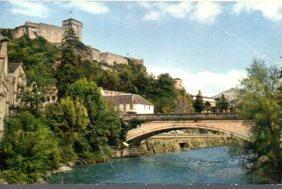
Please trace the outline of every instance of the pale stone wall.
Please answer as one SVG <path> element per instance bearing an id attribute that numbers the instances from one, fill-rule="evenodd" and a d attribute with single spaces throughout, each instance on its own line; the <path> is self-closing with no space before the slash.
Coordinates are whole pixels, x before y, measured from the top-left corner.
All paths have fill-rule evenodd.
<path id="1" fill-rule="evenodd" d="M 108 65 L 113 65 L 114 63 L 121 64 L 128 64 L 128 59 L 122 56 L 107 52 L 102 52 L 104 53 L 100 53 L 100 62 L 104 62 L 110 64 Z"/>
<path id="2" fill-rule="evenodd" d="M 64 20 L 62 23 L 63 28 L 73 28 L 73 29 L 77 35 L 80 41 L 82 41 L 82 33 L 83 23 L 79 21 L 72 19 L 67 19 L 69 20 Z"/>
<path id="3" fill-rule="evenodd" d="M 22 66 L 19 66 L 15 71 L 14 73 L 9 73 L 7 80 L 9 92 L 8 94 L 9 106 L 11 107 L 15 107 L 19 105 L 20 103 L 20 97 L 26 86 L 27 82 L 26 76 Z"/>
<path id="4" fill-rule="evenodd" d="M 144 62 L 144 60 L 142 59 L 138 59 L 130 57 L 131 58 L 127 58 L 130 59 L 133 63 L 138 64 L 143 64 Z"/>
<path id="5" fill-rule="evenodd" d="M 65 30 L 64 28 L 41 23 L 37 24 L 37 23 L 26 22 L 25 27 L 27 27 L 28 33 L 30 38 L 33 39 L 37 37 L 35 36 L 40 36 L 44 38 L 48 41 L 52 43 L 61 43 Z"/>
<path id="6" fill-rule="evenodd" d="M 90 48 L 92 53 L 92 57 L 94 61 L 100 62 L 100 51 L 99 50 L 92 47 L 88 47 Z"/>
<path id="7" fill-rule="evenodd" d="M 142 123 L 140 127 L 133 129 L 128 131 L 126 139 L 126 141 L 137 140 L 139 140 L 145 137 L 151 136 L 157 133 L 161 133 L 164 131 L 174 130 L 179 129 L 188 129 L 192 128 L 199 129 L 211 130 L 224 133 L 230 134 L 236 137 L 246 140 L 248 140 L 250 128 L 243 120 L 199 120 L 196 122 L 193 120 L 188 120 L 186 121 L 154 121 Z"/>
<path id="8" fill-rule="evenodd" d="M 200 137 L 201 136 L 196 137 L 178 138 L 178 137 L 165 139 L 165 138 L 160 139 L 150 138 L 136 145 L 132 145 L 132 144 L 127 147 L 120 149 L 114 150 L 113 157 L 125 157 L 138 156 L 151 154 L 162 153 L 172 152 L 190 149 L 195 149 L 199 148 L 212 147 L 227 145 L 230 138 L 222 136 L 218 135 L 220 136 L 216 136 Z"/>
<path id="9" fill-rule="evenodd" d="M 13 33 L 14 38 L 17 38 L 15 39 L 23 37 L 27 32 L 25 27 L 24 26 L 20 26 L 20 27 L 15 28 L 14 35 Z"/>
<path id="10" fill-rule="evenodd" d="M 153 114 L 154 112 L 154 106 L 142 104 L 134 104 L 133 106 L 133 110 L 138 114 Z"/>
<path id="11" fill-rule="evenodd" d="M 81 22 L 70 19 L 71 20 L 67 20 L 63 21 L 63 27 L 56 26 L 42 23 L 37 23 L 27 22 L 22 26 L 15 28 L 14 37 L 17 38 L 23 37 L 25 34 L 29 36 L 29 38 L 34 39 L 37 37 L 35 36 L 40 36 L 44 38 L 48 41 L 52 43 L 61 43 L 62 41 L 65 30 L 69 28 L 73 28 L 78 37 L 81 42 L 82 38 L 82 24 Z"/>
<path id="12" fill-rule="evenodd" d="M 0 41 L 0 74 L 1 72 L 0 81 L 0 136 L 1 136 L 4 129 L 4 120 L 6 116 L 8 116 L 9 111 L 8 102 L 8 97 L 7 99 L 8 92 L 8 88 L 6 82 L 6 78 L 8 74 L 8 63 L 7 46 L 7 42 L 5 41 Z"/>
<path id="13" fill-rule="evenodd" d="M 175 88 L 178 89 L 183 89 L 184 87 L 183 88 L 183 83 L 181 79 L 177 78 L 173 80 L 175 81 Z"/>

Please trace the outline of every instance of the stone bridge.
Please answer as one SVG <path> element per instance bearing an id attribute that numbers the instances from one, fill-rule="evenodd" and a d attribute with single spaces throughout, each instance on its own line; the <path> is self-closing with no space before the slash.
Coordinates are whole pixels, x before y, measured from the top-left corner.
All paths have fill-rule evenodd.
<path id="1" fill-rule="evenodd" d="M 240 138 L 244 140 L 248 140 L 249 136 L 249 128 L 245 122 L 239 118 L 238 114 L 230 113 L 194 113 L 190 114 L 146 114 L 130 115 L 126 115 L 122 118 L 126 121 L 138 120 L 142 123 L 136 128 L 129 130 L 126 137 L 126 143 L 138 143 L 145 139 L 160 133 L 167 132 L 172 130 L 193 128 L 198 129 L 202 129 L 220 132 L 228 135 Z"/>

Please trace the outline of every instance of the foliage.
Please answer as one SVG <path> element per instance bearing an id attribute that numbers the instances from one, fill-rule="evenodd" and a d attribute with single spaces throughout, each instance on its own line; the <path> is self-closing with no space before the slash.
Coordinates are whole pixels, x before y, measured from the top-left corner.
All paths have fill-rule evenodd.
<path id="1" fill-rule="evenodd" d="M 13 30 L 11 29 L 0 29 L 0 35 L 1 35 L 9 39 L 12 39 L 13 37 Z"/>
<path id="2" fill-rule="evenodd" d="M 216 102 L 216 107 L 219 112 L 226 112 L 228 109 L 229 108 L 229 104 L 226 98 L 225 97 L 223 93 L 222 95 Z"/>
<path id="3" fill-rule="evenodd" d="M 61 47 L 62 58 L 59 66 L 58 67 L 58 71 L 56 76 L 58 81 L 59 96 L 63 96 L 64 95 L 68 86 L 73 83 L 80 78 L 80 71 L 79 67 L 81 63 L 81 58 L 79 54 L 75 53 L 75 47 L 77 43 L 80 43 L 77 36 L 72 28 L 69 29 L 65 31 L 65 32 L 63 41 Z"/>
<path id="4" fill-rule="evenodd" d="M 60 151 L 56 137 L 53 134 L 47 127 L 45 121 L 41 118 L 37 118 L 31 114 L 27 112 L 22 112 L 15 116 L 9 118 L 6 124 L 5 131 L 3 138 L 1 142 L 0 151 L 1 158 L 0 163 L 1 169 L 4 169 L 4 176 L 6 180 L 10 183 L 32 183 L 36 182 L 45 177 L 47 171 L 56 169 L 61 159 L 60 155 Z"/>
<path id="5" fill-rule="evenodd" d="M 204 107 L 203 99 L 202 96 L 201 91 L 199 91 L 194 102 L 194 108 L 196 112 L 201 113 L 203 111 Z"/>
<path id="6" fill-rule="evenodd" d="M 207 100 L 204 104 L 204 109 L 206 112 L 210 112 L 212 110 L 211 103 L 208 101 Z"/>
<path id="7" fill-rule="evenodd" d="M 89 120 L 92 126 L 93 131 L 99 136 L 99 140 L 95 141 L 92 141 L 94 146 L 98 149 L 98 145 L 102 145 L 108 142 L 108 138 L 112 138 L 112 140 L 117 140 L 119 132 L 121 128 L 121 124 L 120 119 L 117 113 L 113 109 L 109 110 L 104 101 L 101 95 L 100 90 L 94 82 L 88 81 L 85 79 L 81 79 L 76 82 L 69 87 L 67 94 L 68 95 L 74 98 L 79 98 L 87 109 Z M 94 140 L 93 138 L 90 140 Z"/>
<path id="8" fill-rule="evenodd" d="M 58 168 L 58 164 L 70 162 L 74 163 L 97 162 L 103 161 L 112 154 L 109 146 L 118 146 L 124 141 L 127 130 L 135 127 L 134 123 L 128 124 L 122 122 L 120 114 L 113 106 L 104 102 L 99 87 L 110 90 L 114 90 L 139 94 L 154 103 L 156 112 L 167 113 L 184 113 L 193 111 L 192 100 L 185 90 L 178 90 L 174 87 L 175 82 L 169 74 L 161 74 L 157 78 L 148 74 L 144 65 L 129 61 L 129 64 L 104 65 L 86 58 L 89 54 L 89 48 L 79 41 L 72 28 L 65 32 L 63 43 L 59 47 L 38 36 L 34 41 L 25 36 L 19 39 L 10 39 L 8 51 L 10 62 L 23 62 L 28 81 L 28 87 L 23 93 L 21 100 L 22 105 L 13 116 L 8 119 L 4 136 L 0 149 L 1 156 L 0 165 L 0 170 L 10 183 L 34 183 L 46 177 L 47 172 Z M 50 90 L 54 88 L 59 90 L 58 100 L 56 103 L 48 103 Z"/>
<path id="9" fill-rule="evenodd" d="M 30 84 L 35 81 L 39 87 L 42 88 L 56 84 L 54 64 L 59 60 L 61 55 L 59 50 L 56 46 L 52 44 L 47 42 L 44 38 L 39 37 L 34 40 L 32 40 L 25 36 L 25 37 L 18 39 L 10 40 L 8 44 L 8 52 L 9 62 L 23 62 L 24 67 L 28 82 Z"/>
<path id="10" fill-rule="evenodd" d="M 174 108 L 173 112 L 176 113 L 189 113 L 194 112 L 193 103 L 193 101 L 190 95 L 188 94 L 187 94 L 185 90 L 181 90 L 177 91 L 177 96 L 175 100 L 174 101 Z"/>
<path id="11" fill-rule="evenodd" d="M 250 173 L 254 173 L 262 176 L 265 180 L 265 182 L 281 182 L 282 158 L 280 144 L 281 126 L 282 128 L 281 119 L 281 91 L 278 90 L 279 86 L 279 71 L 277 67 L 266 67 L 262 61 L 255 60 L 248 70 L 248 77 L 242 81 L 243 88 L 239 97 L 238 101 L 237 111 L 244 120 L 248 120 L 248 123 L 251 127 L 252 139 L 250 143 L 246 143 L 244 147 L 244 151 L 248 156 L 246 168 Z"/>

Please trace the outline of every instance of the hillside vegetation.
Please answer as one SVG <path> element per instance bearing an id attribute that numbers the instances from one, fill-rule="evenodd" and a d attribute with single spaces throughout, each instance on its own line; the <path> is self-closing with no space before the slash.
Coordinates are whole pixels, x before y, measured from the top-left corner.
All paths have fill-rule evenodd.
<path id="1" fill-rule="evenodd" d="M 92 163 L 104 161 L 112 155 L 109 146 L 119 146 L 124 139 L 124 135 L 131 125 L 125 125 L 121 119 L 121 114 L 103 100 L 99 87 L 110 90 L 114 90 L 139 94 L 153 103 L 157 112 L 164 113 L 180 113 L 193 111 L 191 97 L 183 90 L 177 90 L 174 86 L 174 81 L 169 74 L 163 74 L 155 78 L 147 73 L 145 67 L 131 62 L 127 65 L 116 64 L 111 66 L 89 60 L 85 55 L 88 51 L 87 47 L 77 39 L 73 30 L 67 30 L 63 42 L 60 46 L 49 43 L 44 39 L 39 37 L 34 40 L 25 37 L 18 39 L 10 39 L 8 46 L 9 62 L 23 62 L 28 81 L 28 89 L 22 95 L 22 106 L 13 111 L 14 113 L 6 120 L 5 131 L 0 147 L 0 176 L 10 183 L 34 183 L 46 179 L 50 172 L 58 169 L 61 163 L 68 164 Z M 47 105 L 49 89 L 55 85 L 58 89 L 58 101 Z"/>

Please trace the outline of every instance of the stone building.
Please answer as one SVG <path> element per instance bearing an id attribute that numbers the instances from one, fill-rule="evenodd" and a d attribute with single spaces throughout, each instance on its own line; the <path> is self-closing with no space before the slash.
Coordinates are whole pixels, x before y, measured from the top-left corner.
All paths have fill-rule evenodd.
<path id="1" fill-rule="evenodd" d="M 238 92 L 235 88 L 231 88 L 231 89 L 224 91 L 212 97 L 213 99 L 218 100 L 220 99 L 223 94 L 224 96 L 227 100 L 229 103 L 233 103 L 235 101 L 238 94 Z"/>
<path id="2" fill-rule="evenodd" d="M 144 98 L 139 95 L 135 94 L 121 92 L 115 91 L 111 91 L 103 90 L 102 88 L 101 93 L 103 97 L 104 97 L 105 101 L 112 104 L 120 111 L 124 113 L 128 113 L 145 114 L 153 114 L 154 112 L 154 105 L 150 102 Z"/>
<path id="3" fill-rule="evenodd" d="M 202 96 L 203 102 L 204 103 L 208 102 L 212 105 L 210 106 L 213 107 L 216 105 L 216 100 L 212 97 Z M 192 99 L 195 100 L 197 96 L 198 95 L 192 95 Z"/>
<path id="4" fill-rule="evenodd" d="M 184 89 L 183 83 L 181 79 L 180 78 L 176 78 L 174 79 L 175 83 L 175 88 L 180 90 L 183 89 Z"/>
<path id="5" fill-rule="evenodd" d="M 43 23 L 39 23 L 27 22 L 24 25 L 16 27 L 13 33 L 14 38 L 19 38 L 25 36 L 23 35 L 27 35 L 30 39 L 34 39 L 38 36 L 45 38 L 48 41 L 52 43 L 61 43 L 63 38 L 64 33 L 66 29 L 73 28 L 78 37 L 81 42 L 82 38 L 82 30 L 83 26 L 82 22 L 69 18 L 71 19 L 64 20 L 62 23 L 62 27 L 58 26 L 51 25 Z"/>
<path id="6" fill-rule="evenodd" d="M 64 20 L 62 23 L 63 28 L 65 29 L 72 28 L 78 37 L 79 41 L 82 41 L 82 35 L 83 23 L 77 20 L 70 18 L 71 19 Z"/>
<path id="7" fill-rule="evenodd" d="M 39 36 L 43 38 L 52 43 L 61 43 L 63 38 L 64 33 L 66 29 L 73 28 L 80 41 L 82 41 L 82 37 L 83 23 L 77 20 L 71 18 L 66 20 L 62 21 L 62 26 L 57 26 L 41 23 L 25 22 L 25 25 L 19 26 L 14 29 L 0 29 L 0 34 L 4 31 L 10 33 L 15 38 L 19 38 L 25 35 L 29 37 L 30 39 L 34 39 Z M 108 63 L 106 64 L 113 65 L 114 63 L 121 64 L 128 64 L 130 61 L 137 64 L 143 64 L 143 59 L 139 59 L 130 57 L 127 57 L 108 52 L 100 52 L 100 50 L 91 46 L 88 46 L 89 50 L 88 54 L 94 61 Z"/>
<path id="8" fill-rule="evenodd" d="M 11 108 L 16 107 L 20 105 L 20 99 L 21 95 L 25 88 L 27 84 L 27 80 L 23 67 L 22 63 L 9 63 L 8 65 L 8 69 L 9 73 L 7 77 L 7 82 L 9 91 L 8 95 L 9 105 Z"/>
<path id="9" fill-rule="evenodd" d="M 100 89 L 102 96 L 114 96 L 121 95 L 130 94 L 132 93 L 128 93 L 117 91 L 103 90 L 105 89 L 100 88 Z"/>
<path id="10" fill-rule="evenodd" d="M 101 54 L 100 52 L 100 57 L 99 62 L 103 62 L 109 64 L 109 65 L 113 65 L 115 63 L 122 64 L 126 64 L 128 63 L 128 59 L 122 56 L 107 52 L 102 52 Z"/>
<path id="11" fill-rule="evenodd" d="M 8 87 L 6 82 L 6 78 L 8 75 L 8 63 L 7 46 L 7 42 L 0 34 L 0 74 L 1 72 L 0 81 L 0 136 L 2 135 L 4 128 L 4 120 L 6 116 L 8 116 L 9 111 L 8 92 Z"/>

